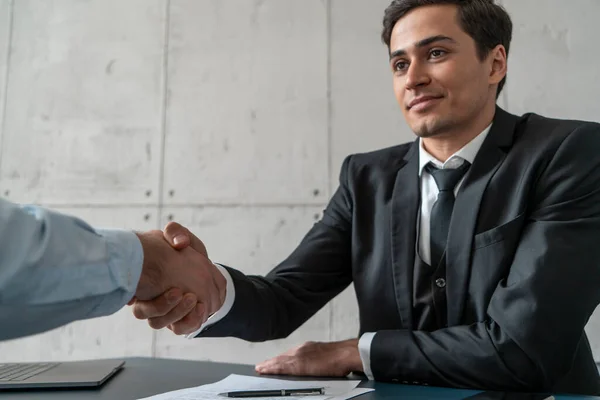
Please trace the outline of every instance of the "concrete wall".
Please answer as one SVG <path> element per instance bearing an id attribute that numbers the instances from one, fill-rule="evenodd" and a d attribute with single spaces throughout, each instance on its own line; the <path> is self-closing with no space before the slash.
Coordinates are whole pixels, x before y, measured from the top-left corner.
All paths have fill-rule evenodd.
<path id="1" fill-rule="evenodd" d="M 369 150 L 414 139 L 393 99 L 386 50 L 379 40 L 382 13 L 388 0 L 0 0 L 0 195 L 14 201 L 38 203 L 82 217 L 97 225 L 144 229 L 159 228 L 172 219 L 185 223 L 205 241 L 212 259 L 251 273 L 265 273 L 287 255 L 312 225 L 336 187 L 340 163 L 347 153 Z M 600 106 L 596 96 L 600 74 L 592 40 L 600 31 L 594 17 L 600 13 L 600 3 L 595 0 L 543 0 L 503 0 L 515 23 L 508 84 L 499 103 L 513 112 L 535 111 L 560 117 L 600 120 Z M 356 301 L 350 288 L 287 339 L 254 345 L 235 339 L 207 339 L 190 341 L 163 331 L 155 333 L 124 310 L 110 317 L 73 324 L 42 335 L 0 344 L 1 360 L 74 359 L 134 355 L 234 361 L 254 364 L 307 340 L 337 340 L 355 336 L 358 330 Z M 596 349 L 600 351 L 600 318 L 592 320 L 588 328 Z"/>

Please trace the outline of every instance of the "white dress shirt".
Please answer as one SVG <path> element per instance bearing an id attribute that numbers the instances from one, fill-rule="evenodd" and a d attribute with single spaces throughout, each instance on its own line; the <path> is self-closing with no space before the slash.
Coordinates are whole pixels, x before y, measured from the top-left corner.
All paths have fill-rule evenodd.
<path id="1" fill-rule="evenodd" d="M 424 262 L 430 263 L 430 221 L 431 211 L 439 192 L 436 182 L 430 174 L 425 170 L 425 166 L 430 162 L 439 168 L 443 169 L 447 168 L 454 169 L 459 167 L 466 161 L 472 164 L 491 127 L 491 123 L 486 129 L 450 157 L 444 162 L 439 161 L 425 150 L 421 138 L 419 144 L 419 173 L 421 185 L 421 205 L 419 215 L 417 219 L 418 245 L 419 254 Z M 206 328 L 222 319 L 232 307 L 235 296 L 235 289 L 230 274 L 223 268 L 218 266 L 227 281 L 227 291 L 225 303 L 221 309 L 210 318 L 194 333 L 187 335 L 188 338 L 193 338 Z M 359 351 L 365 373 L 369 379 L 373 379 L 370 360 L 370 352 L 371 344 L 376 332 L 365 332 L 359 340 Z M 457 184 L 454 190 L 455 196 L 464 180 L 464 176 Z"/>

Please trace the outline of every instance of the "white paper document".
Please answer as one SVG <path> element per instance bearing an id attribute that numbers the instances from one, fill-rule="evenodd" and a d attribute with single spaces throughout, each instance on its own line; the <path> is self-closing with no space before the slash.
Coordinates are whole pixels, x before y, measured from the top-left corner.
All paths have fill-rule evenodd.
<path id="1" fill-rule="evenodd" d="M 215 399 L 224 400 L 228 398 L 218 394 L 220 393 L 243 390 L 269 390 L 294 389 L 312 387 L 321 387 L 325 388 L 325 394 L 323 395 L 272 397 L 260 397 L 260 399 L 284 400 L 346 400 L 374 390 L 374 389 L 355 388 L 361 382 L 357 380 L 315 381 L 296 381 L 266 378 L 247 376 L 233 374 L 220 381 L 215 383 L 169 392 L 138 400 L 213 400 Z"/>

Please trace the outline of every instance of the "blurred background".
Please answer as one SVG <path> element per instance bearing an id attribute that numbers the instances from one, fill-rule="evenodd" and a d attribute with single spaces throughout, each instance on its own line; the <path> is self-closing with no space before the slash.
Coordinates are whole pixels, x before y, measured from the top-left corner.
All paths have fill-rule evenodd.
<path id="1" fill-rule="evenodd" d="M 250 273 L 264 274 L 291 252 L 322 211 L 336 187 L 339 168 L 345 155 L 414 140 L 393 98 L 386 48 L 379 40 L 382 15 L 390 0 L 0 0 L 0 195 L 12 201 L 39 204 L 78 216 L 98 226 L 145 230 L 159 228 L 171 220 L 180 221 L 205 241 L 211 259 Z M 502 0 L 515 23 L 507 84 L 498 104 L 516 114 L 532 111 L 550 116 L 600 121 L 600 103 L 597 97 L 600 79 L 595 38 L 600 33 L 598 0 Z M 231 338 L 189 340 L 166 331 L 154 332 L 125 309 L 110 317 L 75 323 L 44 334 L 0 344 L 0 361 L 65 360 L 127 356 L 148 356 L 251 363 L 261 361 L 308 340 L 327 341 L 356 337 L 358 331 L 357 306 L 351 287 L 285 340 L 254 344 Z M 592 318 L 587 328 L 597 359 L 600 355 L 600 318 Z"/>

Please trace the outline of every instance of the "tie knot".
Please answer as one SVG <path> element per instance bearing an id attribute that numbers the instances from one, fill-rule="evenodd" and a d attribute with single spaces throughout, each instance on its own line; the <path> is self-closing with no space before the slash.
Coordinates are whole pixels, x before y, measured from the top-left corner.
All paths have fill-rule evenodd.
<path id="1" fill-rule="evenodd" d="M 464 161 L 464 163 L 459 167 L 455 169 L 442 169 L 438 168 L 431 163 L 428 163 L 425 167 L 428 173 L 430 173 L 434 179 L 437 185 L 440 192 L 445 191 L 453 191 L 455 187 L 460 180 L 464 175 L 470 166 L 470 162 Z"/>

